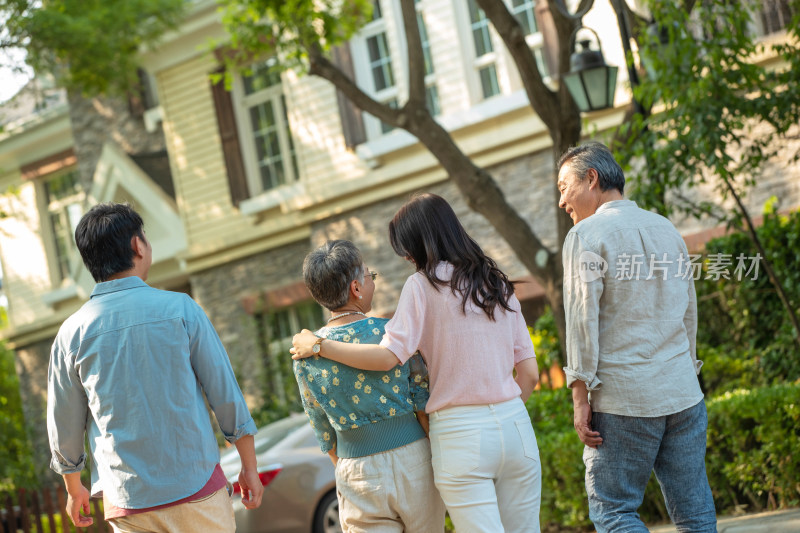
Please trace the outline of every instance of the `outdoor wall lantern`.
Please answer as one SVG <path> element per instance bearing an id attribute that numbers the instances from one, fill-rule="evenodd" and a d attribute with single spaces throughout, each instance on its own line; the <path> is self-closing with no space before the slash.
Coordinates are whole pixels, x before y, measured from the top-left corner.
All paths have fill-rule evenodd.
<path id="1" fill-rule="evenodd" d="M 596 111 L 613 107 L 616 85 L 618 67 L 607 65 L 603 56 L 599 38 L 593 30 L 583 27 L 579 27 L 574 31 L 570 42 L 572 51 L 570 63 L 571 68 L 570 72 L 562 74 L 562 78 L 575 102 L 581 112 Z M 580 52 L 575 50 L 575 39 L 579 30 L 587 30 L 594 34 L 597 45 L 597 50 L 591 49 L 591 40 L 585 38 L 579 42 L 581 48 Z"/>

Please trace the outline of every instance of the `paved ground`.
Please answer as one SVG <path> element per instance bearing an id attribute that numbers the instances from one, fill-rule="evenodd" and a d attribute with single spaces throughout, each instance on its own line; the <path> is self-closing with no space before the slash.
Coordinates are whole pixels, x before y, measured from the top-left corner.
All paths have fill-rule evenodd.
<path id="1" fill-rule="evenodd" d="M 746 515 L 735 517 L 720 517 L 718 523 L 718 533 L 800 533 L 800 508 L 787 510 Z M 673 525 L 659 526 L 650 528 L 651 533 L 672 533 L 676 531 Z"/>

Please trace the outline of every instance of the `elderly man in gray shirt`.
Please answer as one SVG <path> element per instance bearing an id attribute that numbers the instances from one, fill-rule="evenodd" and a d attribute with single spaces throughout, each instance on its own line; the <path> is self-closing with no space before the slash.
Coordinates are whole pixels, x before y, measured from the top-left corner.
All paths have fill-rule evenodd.
<path id="1" fill-rule="evenodd" d="M 624 173 L 607 147 L 596 142 L 569 149 L 558 162 L 559 207 L 565 209 L 575 224 L 566 237 L 563 249 L 565 306 L 567 331 L 567 385 L 572 388 L 575 428 L 585 446 L 586 484 L 591 518 L 598 532 L 648 532 L 637 513 L 650 475 L 654 469 L 671 518 L 679 531 L 716 532 L 715 508 L 705 469 L 707 414 L 697 376 L 703 363 L 696 359 L 695 340 L 697 325 L 696 297 L 687 248 L 676 228 L 664 217 L 639 208 L 634 202 L 623 199 Z"/>

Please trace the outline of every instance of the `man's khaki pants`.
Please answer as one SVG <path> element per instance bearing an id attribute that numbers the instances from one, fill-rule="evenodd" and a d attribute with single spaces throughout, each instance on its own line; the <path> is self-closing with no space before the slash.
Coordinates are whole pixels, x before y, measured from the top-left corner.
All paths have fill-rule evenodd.
<path id="1" fill-rule="evenodd" d="M 161 509 L 123 517 L 115 518 L 109 520 L 115 533 L 165 532 L 174 533 L 233 533 L 236 529 L 231 499 L 225 487 L 212 494 L 199 500 L 192 501 Z"/>

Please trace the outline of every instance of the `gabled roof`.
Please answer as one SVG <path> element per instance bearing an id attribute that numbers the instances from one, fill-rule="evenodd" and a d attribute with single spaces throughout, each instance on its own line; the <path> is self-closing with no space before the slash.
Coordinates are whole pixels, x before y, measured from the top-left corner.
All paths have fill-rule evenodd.
<path id="1" fill-rule="evenodd" d="M 52 110 L 67 105 L 67 95 L 65 90 L 56 86 L 48 77 L 38 77 L 30 80 L 11 98 L 0 105 L 0 127 L 4 130 L 13 130 L 32 120 L 45 114 Z"/>
<path id="2" fill-rule="evenodd" d="M 87 204 L 90 206 L 105 202 L 129 202 L 143 218 L 145 231 L 153 249 L 153 263 L 154 271 L 167 276 L 181 276 L 181 268 L 175 256 L 188 247 L 183 224 L 178 212 L 176 202 L 139 167 L 126 152 L 111 140 L 105 144 L 95 171 L 92 188 L 88 195 Z M 95 284 L 90 274 L 83 266 L 81 257 L 76 249 L 69 261 L 72 283 L 44 295 L 45 301 L 51 305 L 76 297 L 87 300 Z"/>

